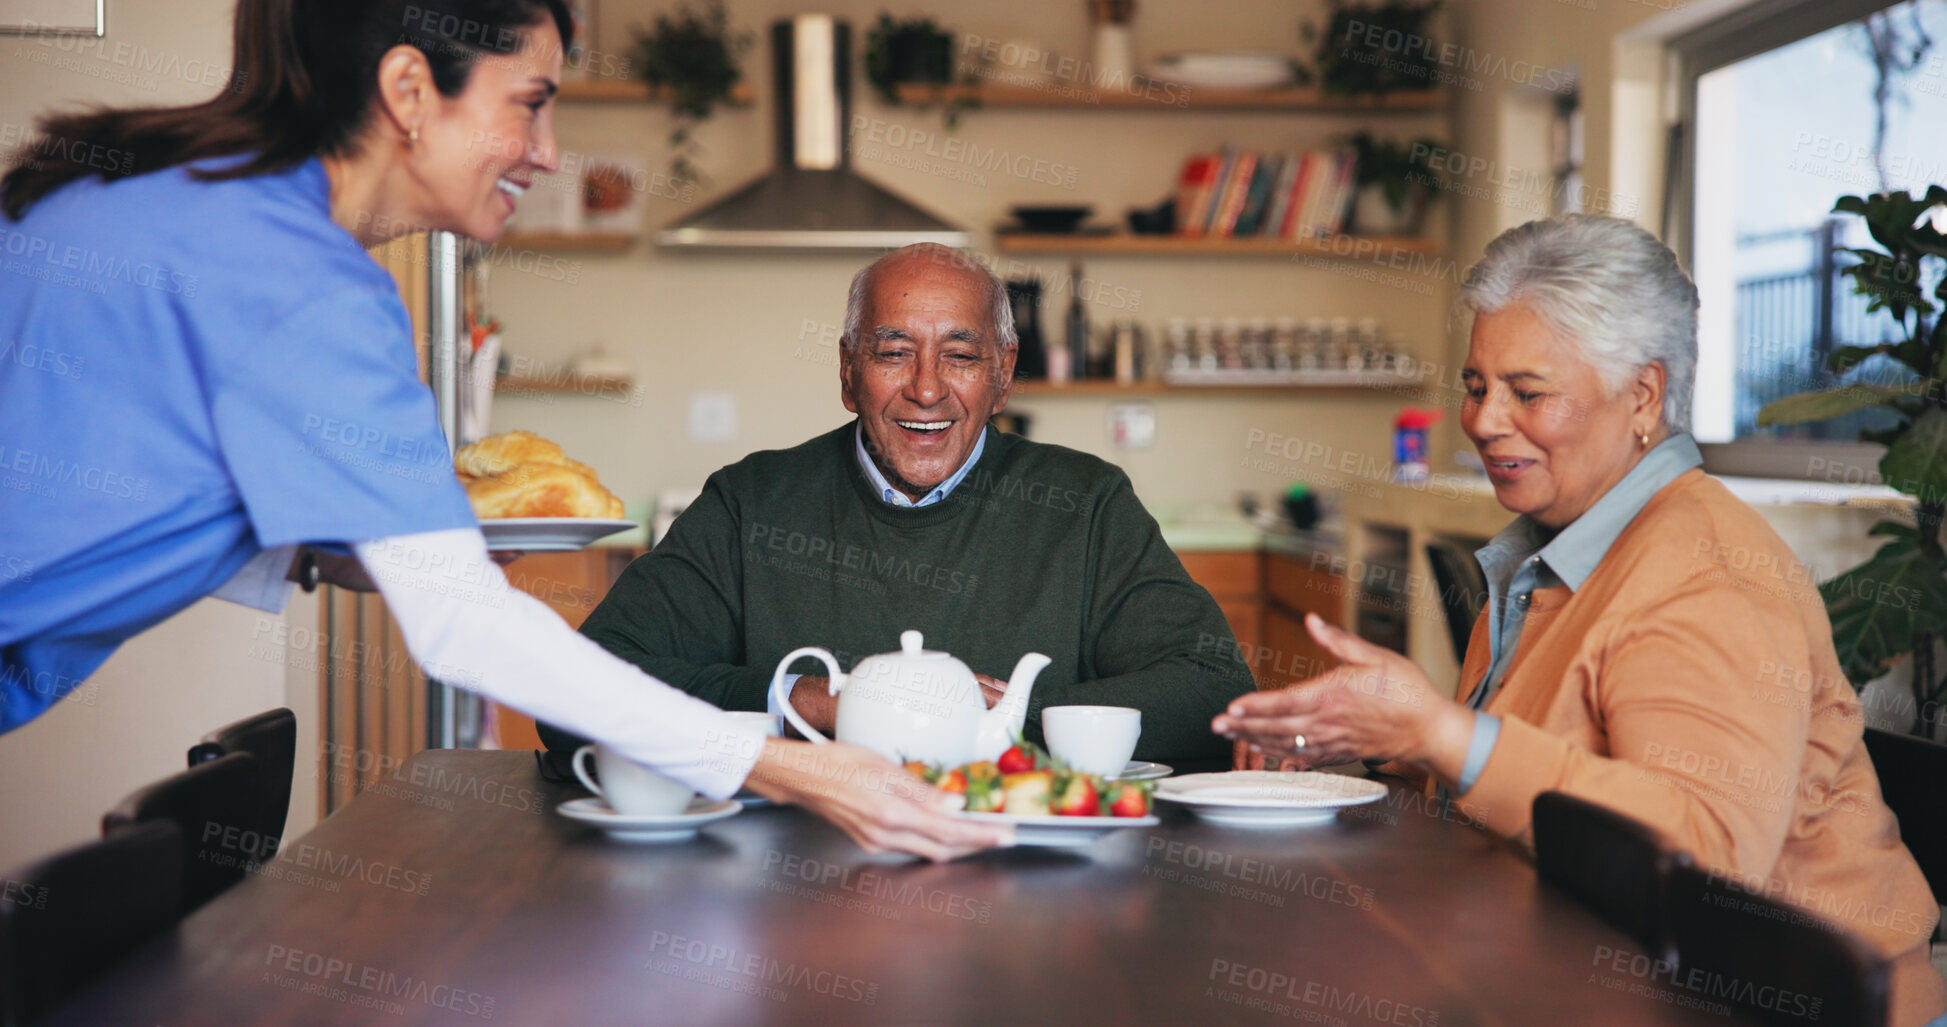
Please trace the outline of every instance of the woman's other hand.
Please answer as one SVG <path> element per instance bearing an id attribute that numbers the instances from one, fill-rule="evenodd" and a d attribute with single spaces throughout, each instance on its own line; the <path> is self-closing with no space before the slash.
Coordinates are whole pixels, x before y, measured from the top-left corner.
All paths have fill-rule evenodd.
<path id="1" fill-rule="evenodd" d="M 871 751 L 845 743 L 815 744 L 770 738 L 745 785 L 773 801 L 800 805 L 835 824 L 868 852 L 896 851 L 914 854 L 936 862 L 950 860 L 991 846 L 1012 844 L 1012 828 L 957 819 L 948 814 L 965 800 L 941 792 Z"/>
<path id="2" fill-rule="evenodd" d="M 1354 637 L 1310 613 L 1305 622 L 1311 636 L 1343 665 L 1317 677 L 1279 689 L 1240 696 L 1212 722 L 1212 729 L 1262 755 L 1293 758 L 1308 767 L 1367 760 L 1405 759 L 1451 782 L 1459 776 L 1471 739 L 1474 712 L 1433 690 L 1423 671 L 1404 656 Z"/>

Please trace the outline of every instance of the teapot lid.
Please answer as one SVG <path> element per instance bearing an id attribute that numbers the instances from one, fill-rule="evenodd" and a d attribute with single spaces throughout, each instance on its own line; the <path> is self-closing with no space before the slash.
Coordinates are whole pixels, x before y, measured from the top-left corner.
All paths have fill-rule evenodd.
<path id="1" fill-rule="evenodd" d="M 949 654 L 934 650 L 927 650 L 923 648 L 923 633 L 917 630 L 906 630 L 901 632 L 900 637 L 901 646 L 900 655 L 909 658 L 951 658 Z"/>

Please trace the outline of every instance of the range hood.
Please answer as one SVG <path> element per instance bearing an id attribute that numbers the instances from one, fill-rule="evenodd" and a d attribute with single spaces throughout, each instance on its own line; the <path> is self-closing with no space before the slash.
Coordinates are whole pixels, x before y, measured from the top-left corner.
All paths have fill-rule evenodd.
<path id="1" fill-rule="evenodd" d="M 708 250 L 877 251 L 926 241 L 962 248 L 972 244 L 971 234 L 849 170 L 850 84 L 850 25 L 827 15 L 811 14 L 780 20 L 772 27 L 776 169 L 705 208 L 659 231 L 654 239 L 660 247 Z"/>

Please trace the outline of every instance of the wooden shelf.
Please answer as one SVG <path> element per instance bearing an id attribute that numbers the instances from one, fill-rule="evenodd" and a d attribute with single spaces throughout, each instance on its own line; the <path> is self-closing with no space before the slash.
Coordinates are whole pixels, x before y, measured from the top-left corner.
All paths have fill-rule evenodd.
<path id="1" fill-rule="evenodd" d="M 613 102 L 668 103 L 669 97 L 667 88 L 652 89 L 645 81 L 637 79 L 596 78 L 584 80 L 563 80 L 556 99 L 566 102 Z M 732 87 L 728 103 L 733 106 L 749 106 L 754 100 L 755 90 L 749 83 L 741 82 Z"/>
<path id="2" fill-rule="evenodd" d="M 1062 397 L 1085 398 L 1151 396 L 1194 396 L 1205 398 L 1219 395 L 1286 394 L 1327 390 L 1371 390 L 1400 387 L 1416 384 L 1408 378 L 1396 381 L 1341 382 L 1265 385 L 1174 385 L 1153 380 L 1122 386 L 1112 381 L 1088 380 L 1057 385 L 1042 381 L 1016 381 L 1012 394 L 1021 397 Z"/>
<path id="3" fill-rule="evenodd" d="M 1435 112 L 1445 109 L 1445 96 L 1438 90 L 1396 92 L 1380 97 L 1352 98 L 1325 95 L 1316 87 L 1289 87 L 1253 90 L 1202 88 L 1153 83 L 1142 92 L 1094 89 L 1053 80 L 1040 86 L 981 84 L 948 85 L 904 84 L 895 88 L 902 103 L 919 106 L 951 102 L 976 104 L 982 107 L 1023 107 L 1136 110 L 1256 110 L 1370 114 Z"/>
<path id="4" fill-rule="evenodd" d="M 495 244 L 496 248 L 515 249 L 586 251 L 591 252 L 625 252 L 634 245 L 639 236 L 622 233 L 508 233 Z"/>
<path id="5" fill-rule="evenodd" d="M 635 380 L 631 377 L 599 376 L 564 374 L 558 377 L 528 377 L 508 375 L 498 376 L 495 381 L 495 392 L 526 392 L 576 394 L 592 396 L 628 394 L 635 388 Z"/>
<path id="6" fill-rule="evenodd" d="M 1309 255 L 1347 259 L 1366 259 L 1400 253 L 1433 255 L 1441 252 L 1441 245 L 1434 239 L 1406 237 L 1342 236 L 1328 240 L 1190 237 L 1174 235 L 1138 235 L 1123 233 L 1104 235 L 997 232 L 995 238 L 998 251 L 1015 253 L 1084 254 L 1172 256 L 1289 257 Z"/>

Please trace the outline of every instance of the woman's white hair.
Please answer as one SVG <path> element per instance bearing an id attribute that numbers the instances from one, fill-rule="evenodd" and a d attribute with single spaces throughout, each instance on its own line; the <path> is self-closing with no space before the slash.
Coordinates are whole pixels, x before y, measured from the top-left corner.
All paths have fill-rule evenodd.
<path id="1" fill-rule="evenodd" d="M 850 285 L 841 341 L 841 348 L 849 349 L 857 344 L 872 281 L 885 264 L 897 259 L 923 259 L 971 274 L 982 281 L 986 289 L 990 324 L 999 348 L 1004 349 L 1018 345 L 1018 337 L 1010 300 L 1004 283 L 971 253 L 934 243 L 919 243 L 886 253 L 873 261 L 856 273 Z"/>
<path id="2" fill-rule="evenodd" d="M 1662 424 L 1671 432 L 1688 431 L 1697 355 L 1698 291 L 1669 248 L 1635 223 L 1609 216 L 1573 214 L 1559 218 L 1531 221 L 1497 236 L 1466 276 L 1458 301 L 1477 314 L 1498 312 L 1516 304 L 1527 307 L 1595 369 L 1611 395 L 1619 393 L 1639 370 L 1653 362 L 1663 365 L 1666 377 Z"/>

